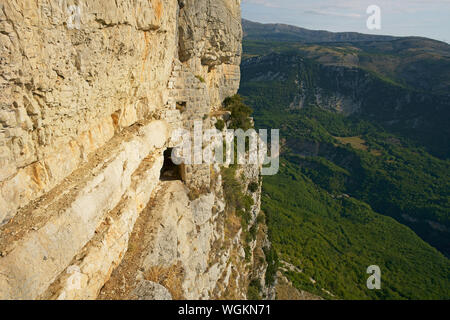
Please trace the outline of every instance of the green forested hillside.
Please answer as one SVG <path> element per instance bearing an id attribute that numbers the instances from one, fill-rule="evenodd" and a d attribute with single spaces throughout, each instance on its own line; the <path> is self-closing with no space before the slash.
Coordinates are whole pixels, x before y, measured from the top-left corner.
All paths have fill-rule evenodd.
<path id="1" fill-rule="evenodd" d="M 264 185 L 263 208 L 267 216 L 271 239 L 281 259 L 289 262 L 301 269 L 302 273 L 289 272 L 288 277 L 297 287 L 330 299 L 448 299 L 450 295 L 449 288 L 450 284 L 448 259 L 424 242 L 408 228 L 390 218 L 376 213 L 366 204 L 353 198 L 334 197 L 318 186 L 301 172 L 301 168 L 287 161 L 283 161 L 280 175 L 265 178 Z M 366 268 L 371 265 L 378 265 L 381 269 L 382 290 L 368 290 L 366 286 Z M 330 291 L 333 296 L 328 295 L 324 290 Z"/>
<path id="2" fill-rule="evenodd" d="M 422 149 L 407 144 L 398 138 L 369 123 L 314 107 L 306 107 L 300 111 L 291 111 L 275 115 L 267 111 L 258 114 L 256 123 L 262 127 L 280 127 L 283 139 L 281 172 L 276 176 L 264 178 L 263 209 L 267 214 L 273 243 L 282 259 L 290 262 L 304 270 L 304 274 L 289 273 L 290 277 L 298 287 L 316 293 L 323 288 L 342 298 L 400 298 L 417 299 L 450 297 L 450 266 L 448 258 L 425 242 L 426 241 L 448 254 L 449 242 L 448 233 L 436 230 L 429 225 L 429 221 L 434 221 L 448 230 L 449 224 L 449 162 L 432 157 Z M 365 288 L 365 267 L 373 264 L 379 265 L 386 274 L 383 290 L 374 292 Z M 315 279 L 318 284 L 312 284 L 308 277 Z M 406 277 L 402 270 L 409 270 Z"/>
<path id="3" fill-rule="evenodd" d="M 301 109 L 303 106 L 316 105 L 329 110 L 350 114 L 378 125 L 402 137 L 412 140 L 423 147 L 429 152 L 441 158 L 450 158 L 450 96 L 437 95 L 411 89 L 397 83 L 395 79 L 389 78 L 357 67 L 335 66 L 326 65 L 306 57 L 300 52 L 287 51 L 248 59 L 242 62 L 242 85 L 240 91 L 243 96 L 252 96 L 257 115 L 261 110 Z"/>
<path id="4" fill-rule="evenodd" d="M 439 95 L 450 95 L 450 45 L 432 40 L 417 38 L 407 38 L 394 41 L 362 42 L 352 43 L 311 43 L 276 41 L 244 40 L 244 59 L 267 55 L 271 53 L 297 53 L 303 57 L 327 66 L 338 66 L 350 68 L 358 68 L 371 73 L 391 83 L 401 87 L 417 91 L 431 93 Z"/>
<path id="5" fill-rule="evenodd" d="M 264 178 L 263 210 L 267 213 L 272 240 L 279 257 L 301 269 L 302 273 L 288 272 L 287 276 L 296 286 L 327 298 L 370 299 L 450 299 L 450 263 L 445 255 L 450 256 L 450 143 L 449 120 L 450 104 L 447 93 L 448 46 L 425 39 L 398 39 L 368 43 L 308 44 L 291 41 L 274 42 L 254 38 L 245 42 L 240 93 L 254 110 L 256 127 L 281 129 L 282 149 L 282 163 L 280 175 Z M 382 291 L 371 291 L 366 288 L 366 267 L 378 264 L 382 271 Z M 422 81 L 415 71 L 429 68 L 424 77 L 430 76 L 436 83 Z M 437 80 L 432 77 L 432 70 L 436 70 Z"/>
<path id="6" fill-rule="evenodd" d="M 450 169 L 449 160 L 442 160 L 432 156 L 423 149 L 372 124 L 352 117 L 348 117 L 310 105 L 300 110 L 286 111 L 278 115 L 266 110 L 256 115 L 256 123 L 262 127 L 280 128 L 284 144 L 282 150 L 283 158 L 299 166 L 301 172 L 332 195 L 346 193 L 371 205 L 375 211 L 392 217 L 413 229 L 420 237 L 449 256 L 450 240 L 448 230 L 450 230 Z M 351 142 L 357 138 L 363 145 L 352 145 Z"/>

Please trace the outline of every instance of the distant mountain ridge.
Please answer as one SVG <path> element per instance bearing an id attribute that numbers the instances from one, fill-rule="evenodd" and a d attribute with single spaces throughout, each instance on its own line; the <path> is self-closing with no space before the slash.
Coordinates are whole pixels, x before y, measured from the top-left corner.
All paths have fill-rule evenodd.
<path id="1" fill-rule="evenodd" d="M 309 43 L 326 42 L 347 42 L 370 41 L 390 41 L 400 39 L 400 37 L 364 34 L 355 32 L 338 32 L 338 33 L 321 30 L 311 30 L 295 26 L 284 24 L 263 24 L 243 19 L 242 24 L 244 32 L 244 39 L 249 40 L 256 40 L 285 41 L 293 41 Z"/>
<path id="2" fill-rule="evenodd" d="M 324 65 L 364 69 L 400 87 L 422 92 L 446 96 L 450 96 L 450 45 L 444 42 L 421 37 L 399 37 L 371 35 L 350 32 L 346 33 L 336 33 L 325 31 L 315 31 L 293 26 L 278 24 L 264 24 L 243 20 L 244 44 L 244 59 L 275 53 L 287 52 L 300 55 Z"/>

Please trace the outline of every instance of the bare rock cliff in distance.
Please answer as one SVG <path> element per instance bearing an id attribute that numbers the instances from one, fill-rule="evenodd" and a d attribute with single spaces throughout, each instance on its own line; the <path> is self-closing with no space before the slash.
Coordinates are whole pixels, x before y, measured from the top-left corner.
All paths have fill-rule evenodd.
<path id="1" fill-rule="evenodd" d="M 222 184 L 222 169 L 219 165 L 183 166 L 177 169 L 180 177 L 163 178 L 167 153 L 175 144 L 170 137 L 174 129 L 192 127 L 195 120 L 203 121 L 204 128 L 212 128 L 220 115 L 222 101 L 237 92 L 240 79 L 241 35 L 240 0 L 48 0 L 42 1 L 0 0 L 0 299 L 212 299 L 225 298 L 246 299 L 249 281 L 258 281 L 261 297 L 271 297 L 264 280 L 266 265 L 263 249 L 269 247 L 263 219 L 256 219 L 260 213 L 261 178 L 259 166 L 241 166 L 234 173 L 241 183 L 242 192 L 253 199 L 249 224 L 243 224 L 234 209 L 228 206 Z M 257 190 L 247 190 L 251 181 L 258 184 Z M 254 237 L 249 239 L 248 232 L 252 227 Z"/>

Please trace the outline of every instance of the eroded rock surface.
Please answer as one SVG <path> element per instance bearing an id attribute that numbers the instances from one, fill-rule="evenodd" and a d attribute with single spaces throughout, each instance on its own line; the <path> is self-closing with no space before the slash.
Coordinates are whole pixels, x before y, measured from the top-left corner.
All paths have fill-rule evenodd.
<path id="1" fill-rule="evenodd" d="M 240 0 L 48 0 L 42 1 L 0 0 L 0 299 L 74 299 L 119 298 L 154 299 L 179 298 L 202 299 L 228 297 L 245 299 L 253 258 L 245 255 L 243 231 L 237 217 L 227 212 L 221 182 L 221 166 L 182 166 L 182 181 L 160 181 L 160 172 L 164 162 L 164 151 L 174 145 L 170 135 L 177 128 L 192 128 L 195 121 L 201 121 L 205 129 L 213 127 L 223 99 L 237 92 L 240 78 L 241 36 Z M 259 175 L 259 166 L 241 169 L 244 173 L 243 187 Z M 260 190 L 253 194 L 252 224 L 259 213 Z M 263 282 L 264 264 L 258 270 Z"/>

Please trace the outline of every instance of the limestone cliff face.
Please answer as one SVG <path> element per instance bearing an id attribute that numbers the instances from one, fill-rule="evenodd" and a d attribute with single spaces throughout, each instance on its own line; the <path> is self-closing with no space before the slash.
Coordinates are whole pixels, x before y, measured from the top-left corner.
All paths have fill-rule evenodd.
<path id="1" fill-rule="evenodd" d="M 46 0 L 42 1 L 0 0 L 0 299 L 16 299 L 179 298 L 202 299 L 228 297 L 245 299 L 255 259 L 244 251 L 243 227 L 234 221 L 227 207 L 223 192 L 220 166 L 182 166 L 183 181 L 161 181 L 160 173 L 164 162 L 164 151 L 175 144 L 170 138 L 174 129 L 192 127 L 193 121 L 201 120 L 206 128 L 212 127 L 216 120 L 215 115 L 224 98 L 237 92 L 240 78 L 241 40 L 240 0 L 122 0 L 118 1 L 86 0 Z M 248 182 L 259 181 L 259 167 L 244 168 L 243 192 L 247 192 Z M 259 213 L 260 188 L 253 194 L 252 225 Z M 250 245 L 253 250 L 268 245 L 265 236 Z M 264 263 L 258 266 L 257 277 L 264 284 Z"/>

